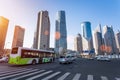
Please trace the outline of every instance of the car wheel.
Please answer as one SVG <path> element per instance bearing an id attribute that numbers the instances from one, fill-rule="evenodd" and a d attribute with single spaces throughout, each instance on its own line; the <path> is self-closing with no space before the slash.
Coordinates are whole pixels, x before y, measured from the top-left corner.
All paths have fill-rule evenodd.
<path id="1" fill-rule="evenodd" d="M 36 60 L 33 60 L 32 63 L 34 66 L 36 64 Z"/>

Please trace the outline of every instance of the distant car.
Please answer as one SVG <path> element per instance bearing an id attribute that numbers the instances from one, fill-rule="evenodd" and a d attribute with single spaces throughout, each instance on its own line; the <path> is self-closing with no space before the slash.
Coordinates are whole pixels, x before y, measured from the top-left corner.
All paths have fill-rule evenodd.
<path id="1" fill-rule="evenodd" d="M 8 62 L 8 57 L 2 57 L 0 60 L 1 64 L 3 62 Z"/>
<path id="2" fill-rule="evenodd" d="M 109 61 L 111 60 L 107 57 L 97 57 L 97 60 L 100 61 Z"/>
<path id="3" fill-rule="evenodd" d="M 73 62 L 74 61 L 76 60 L 76 57 L 74 56 L 70 56 Z"/>
<path id="4" fill-rule="evenodd" d="M 72 63 L 72 58 L 69 56 L 60 56 L 59 61 L 60 64 L 65 63 Z"/>
<path id="5" fill-rule="evenodd" d="M 88 60 L 94 60 L 94 58 L 90 57 L 92 58 L 88 58 Z"/>

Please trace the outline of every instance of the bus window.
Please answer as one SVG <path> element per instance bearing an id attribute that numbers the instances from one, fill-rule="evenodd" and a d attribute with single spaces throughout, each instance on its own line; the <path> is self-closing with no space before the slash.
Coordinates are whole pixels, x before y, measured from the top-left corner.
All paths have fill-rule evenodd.
<path id="1" fill-rule="evenodd" d="M 46 55 L 47 54 L 43 53 L 43 56 L 46 57 Z"/>
<path id="2" fill-rule="evenodd" d="M 39 55 L 39 59 L 41 57 L 40 53 Z"/>
<path id="3" fill-rule="evenodd" d="M 38 56 L 38 53 L 35 54 Z"/>
<path id="4" fill-rule="evenodd" d="M 18 50 L 18 46 L 17 48 L 12 48 L 12 53 L 10 54 L 17 54 Z"/>

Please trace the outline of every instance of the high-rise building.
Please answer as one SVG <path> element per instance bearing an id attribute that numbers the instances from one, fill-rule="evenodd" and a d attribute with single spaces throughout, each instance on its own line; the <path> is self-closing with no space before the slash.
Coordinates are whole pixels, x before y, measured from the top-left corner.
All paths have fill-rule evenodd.
<path id="1" fill-rule="evenodd" d="M 9 20 L 1 16 L 0 17 L 0 54 L 2 54 L 4 50 L 5 41 L 8 27 L 9 21 Z"/>
<path id="2" fill-rule="evenodd" d="M 17 25 L 16 24 L 14 31 L 14 35 L 12 44 L 12 48 L 15 47 L 23 47 L 24 35 L 25 29 Z"/>
<path id="3" fill-rule="evenodd" d="M 115 38 L 114 32 L 112 26 L 110 27 L 109 28 L 106 24 L 103 28 L 104 41 L 106 50 L 105 52 L 108 54 L 113 54 L 117 53 L 117 48 Z"/>
<path id="4" fill-rule="evenodd" d="M 86 21 L 87 22 L 82 22 L 81 24 L 81 28 L 82 32 L 81 30 L 82 34 L 82 40 L 83 50 L 83 54 L 84 52 L 87 53 L 94 53 L 93 42 L 91 28 L 91 23 Z"/>
<path id="5" fill-rule="evenodd" d="M 74 42 L 74 50 L 80 53 L 82 53 L 82 38 L 80 34 L 79 34 L 75 37 Z"/>
<path id="6" fill-rule="evenodd" d="M 58 52 L 60 48 L 65 49 L 63 50 L 67 50 L 67 35 L 66 24 L 65 11 L 58 11 L 57 13 L 56 26 L 55 39 L 55 51 Z"/>
<path id="7" fill-rule="evenodd" d="M 102 36 L 101 25 L 99 24 L 96 29 L 95 29 L 93 34 L 94 46 L 96 55 L 102 55 L 103 53 L 102 47 L 103 45 L 103 40 Z"/>
<path id="8" fill-rule="evenodd" d="M 50 22 L 49 18 L 48 11 L 40 11 L 38 14 L 37 26 L 36 31 L 34 35 L 34 37 L 33 48 L 37 49 L 41 49 L 48 50 L 49 49 L 50 35 Z"/>
<path id="9" fill-rule="evenodd" d="M 119 52 L 120 55 L 120 33 L 119 31 L 116 35 L 116 42 L 117 48 Z"/>

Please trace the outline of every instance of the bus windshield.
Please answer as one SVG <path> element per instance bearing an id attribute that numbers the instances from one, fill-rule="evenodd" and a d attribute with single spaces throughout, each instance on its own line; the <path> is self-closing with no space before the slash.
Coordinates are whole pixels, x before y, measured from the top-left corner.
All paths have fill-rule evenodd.
<path id="1" fill-rule="evenodd" d="M 12 50 L 11 54 L 17 54 L 18 50 L 18 47 L 14 48 L 12 48 Z"/>

